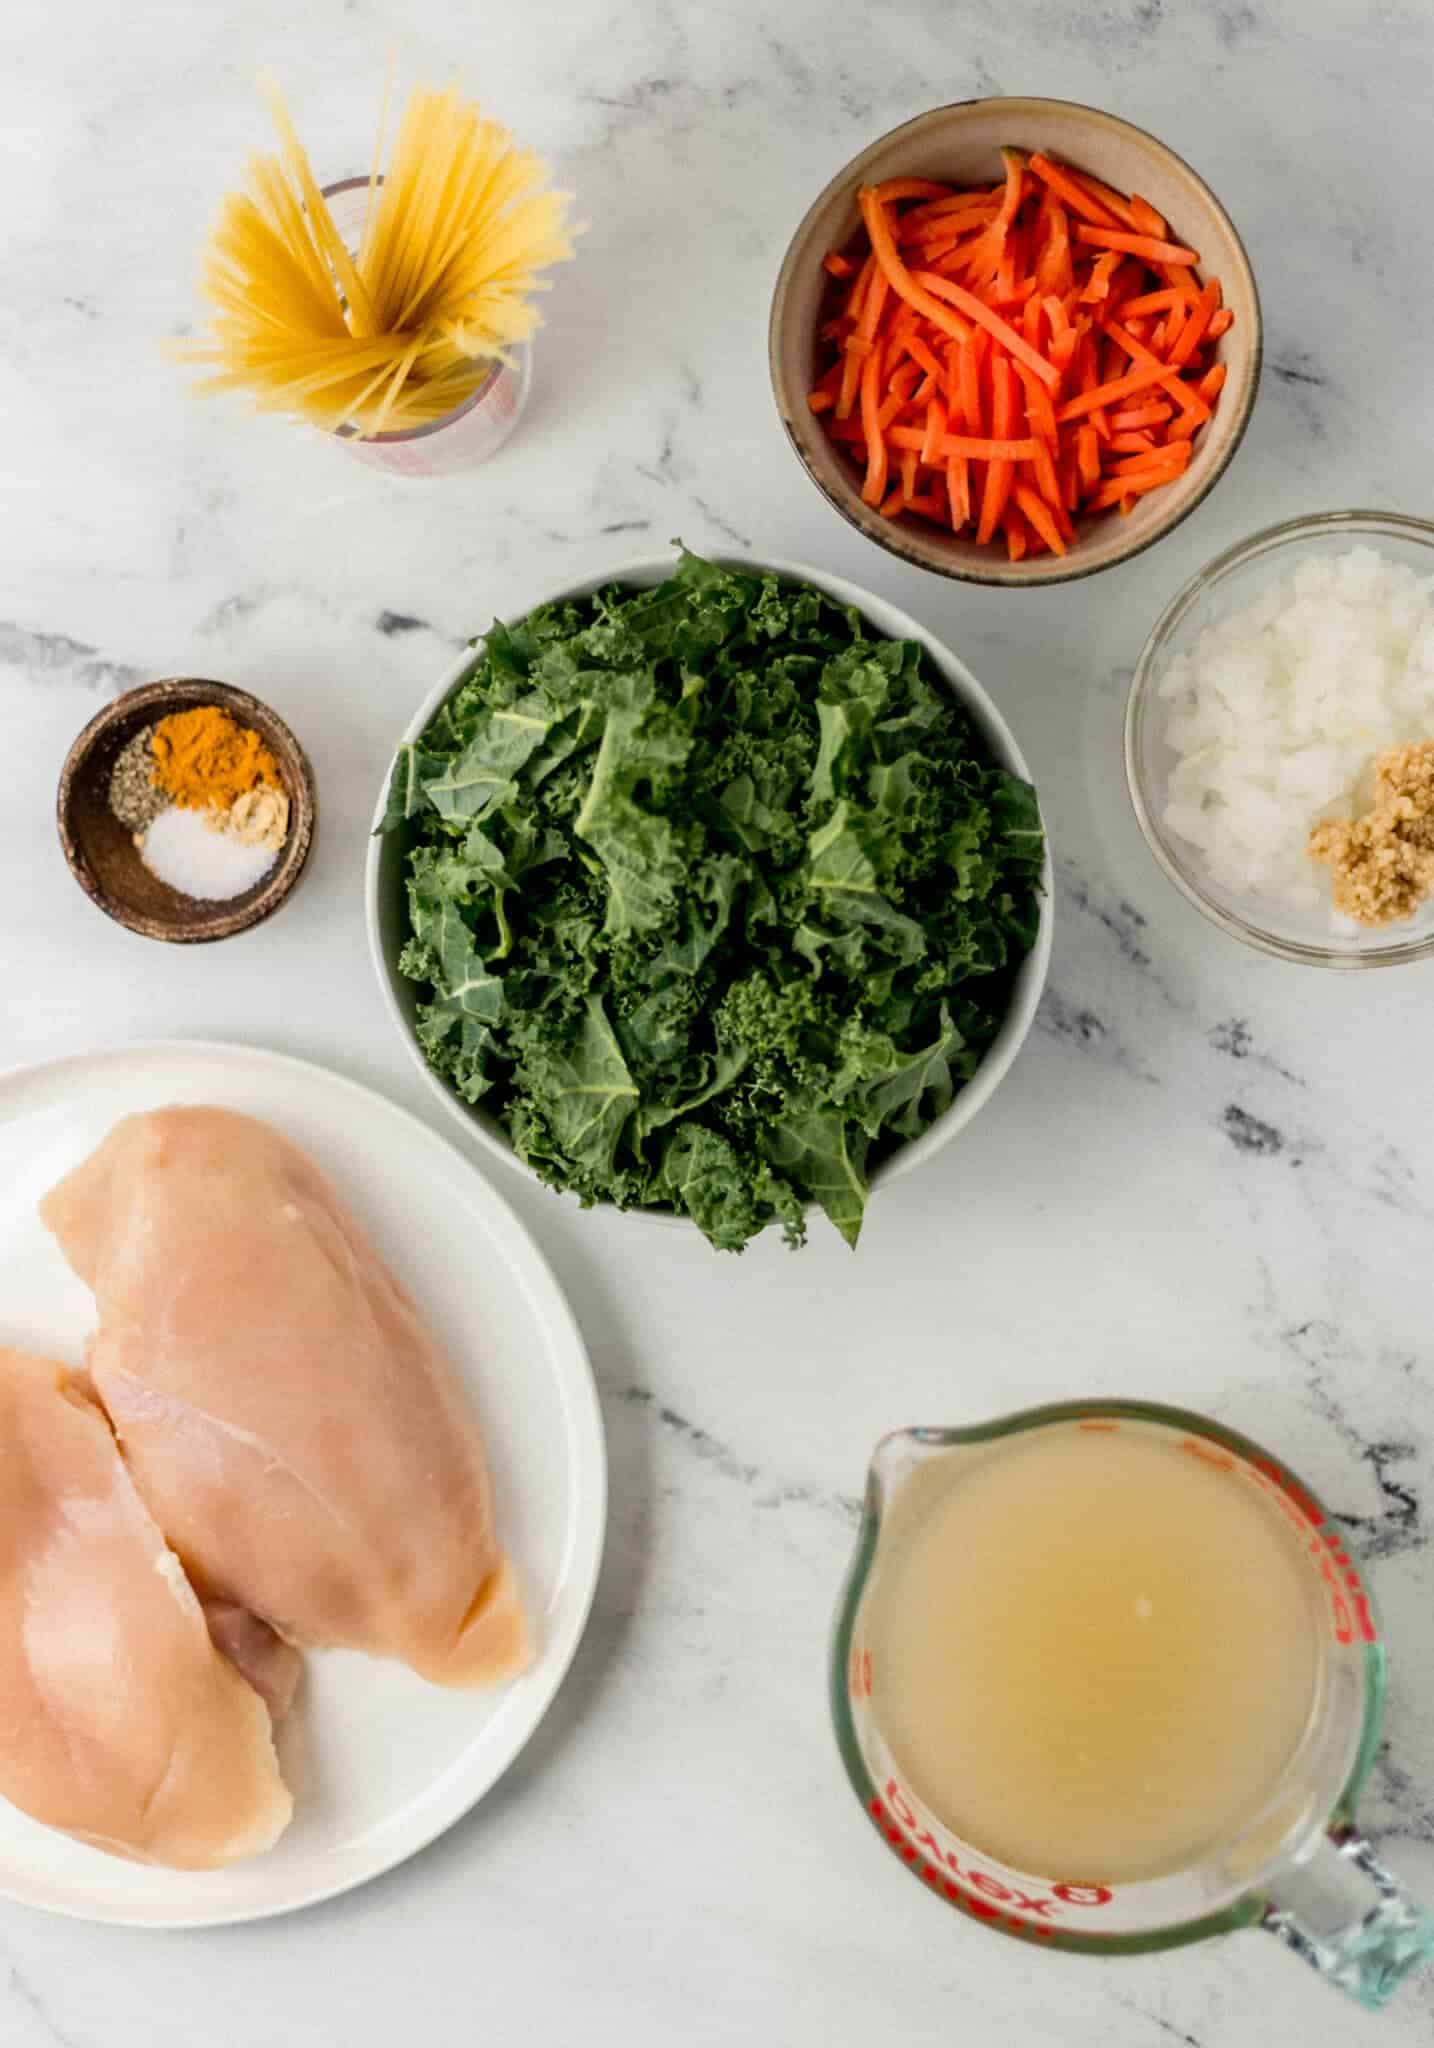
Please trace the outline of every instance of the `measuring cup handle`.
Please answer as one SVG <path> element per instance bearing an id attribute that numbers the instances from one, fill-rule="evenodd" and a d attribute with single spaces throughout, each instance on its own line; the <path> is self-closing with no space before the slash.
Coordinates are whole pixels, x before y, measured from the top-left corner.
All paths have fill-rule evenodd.
<path id="1" fill-rule="evenodd" d="M 1353 1826 L 1335 1825 L 1321 1838 L 1311 1857 L 1276 1877 L 1261 1924 L 1333 1983 L 1371 2009 L 1384 2005 L 1406 1973 L 1434 1955 L 1434 1918 L 1411 1897 Z"/>

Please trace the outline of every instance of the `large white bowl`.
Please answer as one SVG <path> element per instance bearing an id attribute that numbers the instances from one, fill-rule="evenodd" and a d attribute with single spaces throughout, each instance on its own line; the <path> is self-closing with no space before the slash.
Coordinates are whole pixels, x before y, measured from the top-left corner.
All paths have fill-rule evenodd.
<path id="1" fill-rule="evenodd" d="M 408 934 L 403 889 L 404 858 L 409 842 L 401 831 L 370 839 L 365 878 L 367 922 L 372 956 L 386 1005 L 414 1062 L 434 1096 L 494 1158 L 534 1179 L 538 1178 L 515 1153 L 498 1122 L 480 1108 L 467 1103 L 429 1067 L 413 1032 L 418 990 L 398 972 L 397 961 Z M 1040 923 L 1035 944 L 1017 971 L 1010 1006 L 975 1075 L 959 1091 L 947 1111 L 871 1173 L 873 1191 L 921 1164 L 958 1134 L 987 1102 L 1011 1066 L 1032 1024 L 1048 971 L 1052 937 L 1052 865 L 1047 836 Z M 812 583 L 843 605 L 853 606 L 881 636 L 921 642 L 954 698 L 966 709 L 999 764 L 1023 779 L 1031 780 L 1025 759 L 998 708 L 963 663 L 925 628 L 897 607 L 843 579 L 801 563 L 717 557 L 727 567 Z M 639 558 L 560 590 L 535 603 L 581 598 L 610 583 L 652 588 L 674 572 L 673 556 Z M 398 744 L 416 741 L 449 695 L 472 669 L 478 649 L 470 648 L 447 667 L 399 737 Z M 635 1209 L 626 1213 L 649 1221 L 691 1227 L 686 1218 L 659 1209 Z M 386 807 L 390 769 L 378 794 L 373 821 L 376 829 Z"/>

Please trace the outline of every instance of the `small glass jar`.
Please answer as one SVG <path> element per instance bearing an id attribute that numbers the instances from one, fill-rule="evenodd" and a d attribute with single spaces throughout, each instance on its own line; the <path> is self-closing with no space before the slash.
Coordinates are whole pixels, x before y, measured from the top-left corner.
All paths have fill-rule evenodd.
<path id="1" fill-rule="evenodd" d="M 367 465 L 402 477 L 419 478 L 446 475 L 475 468 L 495 454 L 516 428 L 527 400 L 531 381 L 531 350 L 524 344 L 512 350 L 512 363 L 495 363 L 473 393 L 446 415 L 420 426 L 364 438 L 350 425 L 336 429 L 336 438 Z M 356 177 L 338 181 L 322 190 L 333 220 L 351 253 L 356 252 L 362 232 L 371 187 L 368 177 Z"/>

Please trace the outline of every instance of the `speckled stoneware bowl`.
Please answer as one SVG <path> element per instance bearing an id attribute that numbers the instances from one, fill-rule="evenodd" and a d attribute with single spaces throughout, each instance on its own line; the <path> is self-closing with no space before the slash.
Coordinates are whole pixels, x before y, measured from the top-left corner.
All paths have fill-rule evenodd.
<path id="1" fill-rule="evenodd" d="M 64 856 L 80 887 L 107 916 L 143 937 L 177 943 L 209 943 L 248 930 L 273 914 L 292 893 L 309 857 L 317 824 L 317 796 L 310 762 L 289 727 L 266 705 L 245 691 L 205 678 L 175 678 L 148 683 L 109 702 L 83 729 L 65 757 L 57 797 L 57 825 Z M 131 738 L 145 726 L 175 712 L 216 705 L 242 725 L 255 729 L 275 756 L 290 802 L 289 831 L 274 866 L 250 889 L 223 901 L 203 901 L 183 895 L 163 882 L 144 865 L 132 836 L 108 808 L 109 779 L 117 757 Z"/>
<path id="2" fill-rule="evenodd" d="M 1029 587 L 1089 575 L 1135 556 L 1167 534 L 1206 497 L 1233 457 L 1247 426 L 1258 384 L 1262 349 L 1261 313 L 1253 274 L 1238 233 L 1214 194 L 1181 158 L 1149 134 L 1103 111 L 1059 100 L 1009 97 L 962 102 L 928 111 L 877 140 L 839 172 L 811 206 L 791 241 L 779 273 L 769 322 L 769 358 L 774 394 L 789 440 L 818 488 L 850 524 L 887 550 L 925 569 L 972 582 Z M 1139 193 L 1168 218 L 1173 236 L 1200 251 L 1203 273 L 1218 275 L 1235 322 L 1216 346 L 1228 376 L 1211 420 L 1199 433 L 1189 468 L 1175 483 L 1140 499 L 1127 518 L 1115 510 L 1082 520 L 1066 556 L 1039 555 L 1011 563 L 1003 552 L 919 520 L 886 519 L 862 501 L 858 473 L 807 406 L 817 376 L 818 326 L 829 281 L 822 267 L 825 254 L 846 245 L 859 228 L 858 187 L 898 176 L 934 177 L 960 185 L 991 184 L 1002 176 L 1001 146 L 1043 152 L 1087 171 L 1120 191 Z"/>

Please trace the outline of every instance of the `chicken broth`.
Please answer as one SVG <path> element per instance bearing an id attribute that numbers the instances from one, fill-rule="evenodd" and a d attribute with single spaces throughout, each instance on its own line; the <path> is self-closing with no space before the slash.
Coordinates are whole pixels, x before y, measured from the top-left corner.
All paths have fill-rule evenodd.
<path id="1" fill-rule="evenodd" d="M 898 1497 L 863 1613 L 875 1716 L 912 1790 L 962 1841 L 1017 1870 L 1056 1881 L 1121 1883 L 1183 1869 L 1232 1840 L 1268 1801 L 1301 1742 L 1320 1696 L 1322 1627 L 1317 1581 L 1273 1499 L 1232 1460 L 1169 1429 L 1128 1422 L 1051 1425 L 996 1442 L 975 1462 L 963 1451 L 926 1466 Z"/>

